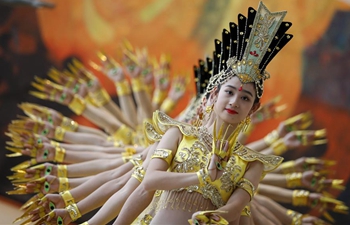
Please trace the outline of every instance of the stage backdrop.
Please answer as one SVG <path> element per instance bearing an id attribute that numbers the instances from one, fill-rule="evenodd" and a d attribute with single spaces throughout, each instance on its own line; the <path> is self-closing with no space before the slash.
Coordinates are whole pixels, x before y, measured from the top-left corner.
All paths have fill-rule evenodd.
<path id="1" fill-rule="evenodd" d="M 133 0 L 51 0 L 55 5 L 54 9 L 0 6 L 0 96 L 1 154 L 0 159 L 1 185 L 0 190 L 2 195 L 12 188 L 5 176 L 10 175 L 10 168 L 24 159 L 5 159 L 6 125 L 20 113 L 17 104 L 24 101 L 37 102 L 60 110 L 67 116 L 73 116 L 71 111 L 54 103 L 40 101 L 28 95 L 34 75 L 45 77 L 49 67 L 63 68 L 70 57 L 77 57 L 87 64 L 90 60 L 97 61 L 96 52 L 101 50 L 118 59 L 120 55 L 120 44 L 123 39 L 127 39 L 136 47 L 146 47 L 151 56 L 158 57 L 163 53 L 170 54 L 172 76 L 179 73 L 187 74 L 192 78 L 192 67 L 199 59 L 212 54 L 215 38 L 221 39 L 222 28 L 227 28 L 230 21 L 236 22 L 238 13 L 246 14 L 249 6 L 257 8 L 259 0 L 145 0 L 141 1 Z M 350 78 L 348 73 L 350 65 L 349 61 L 350 51 L 350 7 L 345 1 L 327 0 L 297 0 L 289 1 L 265 0 L 264 2 L 271 11 L 288 10 L 285 20 L 294 23 L 288 32 L 294 35 L 293 39 L 278 55 L 268 67 L 271 77 L 265 86 L 263 102 L 278 95 L 282 96 L 281 104 L 289 106 L 279 118 L 259 125 L 252 135 L 251 140 L 261 138 L 281 121 L 300 112 L 311 111 L 315 121 L 312 129 L 327 128 L 329 145 L 315 148 L 291 152 L 285 155 L 286 159 L 304 156 L 317 156 L 338 161 L 334 169 L 334 177 L 345 180 L 348 190 L 338 197 L 350 205 L 349 188 L 350 165 L 348 167 L 350 140 L 347 136 L 350 122 Z M 194 92 L 194 86 L 190 85 L 187 93 L 173 113 L 173 117 L 183 109 Z M 95 71 L 101 82 L 111 95 L 115 97 L 115 88 L 110 80 Z M 8 196 L 23 202 L 29 196 Z M 334 215 L 347 225 L 347 216 Z M 74 118 L 81 123 L 90 125 L 84 118 Z M 331 193 L 338 196 L 338 192 Z"/>

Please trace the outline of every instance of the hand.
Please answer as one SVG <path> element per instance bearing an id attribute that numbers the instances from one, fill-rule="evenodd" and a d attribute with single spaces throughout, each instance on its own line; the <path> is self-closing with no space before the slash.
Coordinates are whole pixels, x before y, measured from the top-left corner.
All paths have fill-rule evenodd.
<path id="1" fill-rule="evenodd" d="M 286 134 L 283 138 L 284 143 L 288 149 L 293 149 L 298 148 L 304 146 L 309 146 L 327 143 L 327 139 L 318 139 L 320 138 L 324 138 L 325 136 L 325 130 L 310 130 L 308 131 L 292 131 Z"/>
<path id="2" fill-rule="evenodd" d="M 68 212 L 66 209 L 54 209 L 54 210 L 50 212 L 44 216 L 39 219 L 39 220 L 35 222 L 35 225 L 47 224 L 70 224 L 72 221 Z"/>
<path id="3" fill-rule="evenodd" d="M 182 98 L 185 93 L 186 89 L 186 87 L 187 83 L 186 78 L 178 76 L 179 77 L 174 78 L 174 79 L 172 82 L 172 84 L 168 96 L 169 94 L 169 98 L 173 100 L 174 102 L 178 102 L 180 98 Z"/>
<path id="4" fill-rule="evenodd" d="M 303 186 L 311 190 L 319 192 L 319 193 L 327 189 L 332 188 L 340 190 L 344 190 L 346 188 L 342 185 L 343 181 L 344 180 L 332 179 L 326 179 L 326 177 L 317 172 L 313 171 L 307 171 L 303 172 L 301 181 Z"/>
<path id="5" fill-rule="evenodd" d="M 59 190 L 59 179 L 56 177 L 51 175 L 47 175 L 47 176 L 31 181 L 26 184 L 26 189 L 27 193 L 36 193 L 40 192 L 44 194 L 52 193 L 60 191 Z"/>
<path id="6" fill-rule="evenodd" d="M 314 216 L 308 215 L 304 215 L 301 220 L 302 220 L 302 225 L 332 225 L 328 223 L 323 220 L 320 219 Z"/>
<path id="7" fill-rule="evenodd" d="M 47 175 L 58 176 L 57 171 L 57 165 L 50 163 L 45 163 L 37 165 L 28 168 L 28 169 L 24 170 L 26 171 L 26 178 L 32 178 L 36 176 L 37 175 L 39 175 L 39 177 L 43 177 Z"/>
<path id="8" fill-rule="evenodd" d="M 276 106 L 280 99 L 280 96 L 274 98 L 262 106 L 255 112 L 251 115 L 252 123 L 255 124 L 265 121 L 269 119 L 276 118 L 280 113 L 282 111 L 286 108 L 286 105 Z"/>
<path id="9" fill-rule="evenodd" d="M 305 112 L 307 113 L 302 113 L 298 115 L 292 117 L 280 123 L 277 130 L 278 134 L 280 138 L 284 137 L 287 133 L 292 131 L 299 130 L 303 130 L 308 128 L 312 123 L 312 116 L 310 112 Z"/>
<path id="10" fill-rule="evenodd" d="M 229 224 L 223 217 L 218 214 L 223 213 L 228 213 L 225 211 L 214 210 L 212 211 L 199 211 L 193 214 L 191 220 L 189 220 L 189 223 L 192 225 L 204 225 L 208 224 L 213 225 L 227 225 Z"/>

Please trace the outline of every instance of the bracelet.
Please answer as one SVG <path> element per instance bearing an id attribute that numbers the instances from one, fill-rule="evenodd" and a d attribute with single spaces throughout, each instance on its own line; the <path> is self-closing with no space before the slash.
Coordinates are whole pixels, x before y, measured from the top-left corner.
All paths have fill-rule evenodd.
<path id="1" fill-rule="evenodd" d="M 166 113 L 168 113 L 174 108 L 175 104 L 175 103 L 172 99 L 168 98 L 166 98 L 162 104 L 160 108 L 161 110 L 162 111 Z"/>
<path id="2" fill-rule="evenodd" d="M 85 109 L 86 107 L 86 102 L 79 96 L 78 95 L 74 95 L 73 100 L 69 103 L 68 107 L 77 115 L 81 115 Z"/>
<path id="3" fill-rule="evenodd" d="M 50 144 L 55 147 L 60 147 L 60 143 L 52 140 L 51 139 Z"/>
<path id="4" fill-rule="evenodd" d="M 55 156 L 54 161 L 57 162 L 63 162 L 65 157 L 66 150 L 64 148 L 60 147 L 55 147 Z"/>
<path id="5" fill-rule="evenodd" d="M 118 141 L 122 141 L 124 145 L 125 144 L 130 144 L 132 139 L 132 130 L 125 125 L 123 125 L 125 124 L 121 125 L 117 131 L 112 135 L 114 139 Z"/>
<path id="6" fill-rule="evenodd" d="M 116 89 L 118 96 L 122 96 L 129 95 L 131 92 L 130 86 L 128 81 L 125 78 L 125 80 L 118 82 L 115 83 Z"/>
<path id="7" fill-rule="evenodd" d="M 63 192 L 69 190 L 69 183 L 68 178 L 61 177 L 57 179 L 59 179 L 59 192 Z"/>
<path id="8" fill-rule="evenodd" d="M 293 160 L 285 162 L 280 165 L 281 171 L 284 174 L 292 173 L 295 172 L 295 162 L 296 161 Z"/>
<path id="9" fill-rule="evenodd" d="M 169 165 L 170 165 L 173 157 L 172 156 L 172 151 L 167 149 L 156 149 L 153 154 L 151 158 L 153 159 L 154 158 L 158 158 L 162 159 Z"/>
<path id="10" fill-rule="evenodd" d="M 110 95 L 108 93 L 104 88 L 99 88 L 99 89 L 92 93 L 90 93 L 91 99 L 96 106 L 101 107 L 105 105 L 106 104 L 111 101 Z"/>
<path id="11" fill-rule="evenodd" d="M 74 221 L 81 217 L 82 216 L 76 204 L 72 204 L 70 205 L 69 205 L 65 208 L 68 212 L 72 221 Z"/>
<path id="12" fill-rule="evenodd" d="M 135 154 L 136 154 L 136 152 L 135 148 L 131 147 L 125 147 L 125 152 L 122 152 L 122 156 L 131 156 Z"/>
<path id="13" fill-rule="evenodd" d="M 152 103 L 156 105 L 160 105 L 165 98 L 166 98 L 167 94 L 167 92 L 159 89 L 156 89 L 153 94 Z"/>
<path id="14" fill-rule="evenodd" d="M 279 139 L 279 135 L 277 131 L 275 130 L 274 130 L 268 134 L 264 137 L 264 141 L 267 146 L 270 146 Z"/>
<path id="15" fill-rule="evenodd" d="M 135 178 L 141 183 L 144 177 L 145 173 L 145 171 L 142 166 L 138 166 L 134 167 L 134 170 L 131 176 Z"/>
<path id="16" fill-rule="evenodd" d="M 132 88 L 133 92 L 140 92 L 145 90 L 144 85 L 142 81 L 141 77 L 137 77 L 139 78 L 135 78 L 131 80 Z"/>
<path id="17" fill-rule="evenodd" d="M 309 196 L 310 192 L 305 190 L 294 190 L 293 192 L 292 205 L 295 206 L 307 206 Z"/>
<path id="18" fill-rule="evenodd" d="M 75 132 L 78 128 L 78 126 L 79 126 L 77 122 L 67 117 L 63 117 L 62 121 L 60 125 L 60 127 L 61 127 L 67 131 L 71 131 Z"/>
<path id="19" fill-rule="evenodd" d="M 75 201 L 73 197 L 70 192 L 71 191 L 66 190 L 68 191 L 61 192 L 60 194 L 65 204 L 65 206 L 72 205 L 70 204 L 75 204 Z"/>
<path id="20" fill-rule="evenodd" d="M 297 212 L 292 210 L 288 209 L 286 213 L 288 216 L 292 218 L 292 222 L 291 225 L 300 225 L 302 224 L 302 220 L 303 214 Z"/>
<path id="21" fill-rule="evenodd" d="M 250 197 L 250 201 L 251 201 L 253 197 L 255 192 L 255 188 L 253 184 L 249 180 L 245 178 L 241 178 L 239 182 L 237 184 L 237 188 L 240 188 L 244 190 L 248 193 Z"/>
<path id="22" fill-rule="evenodd" d="M 287 146 L 285 145 L 283 139 L 278 139 L 280 140 L 275 141 L 271 146 L 272 149 L 274 154 L 278 156 L 283 154 L 284 153 L 288 150 Z"/>
<path id="23" fill-rule="evenodd" d="M 55 139 L 59 141 L 63 141 L 66 130 L 59 126 L 58 125 L 55 129 L 54 139 Z"/>
<path id="24" fill-rule="evenodd" d="M 208 176 L 208 172 L 206 168 L 203 168 L 199 170 L 196 174 L 198 178 L 199 182 L 199 187 L 205 187 L 207 183 L 210 183 L 211 181 L 210 177 Z"/>
<path id="25" fill-rule="evenodd" d="M 61 165 L 57 165 L 57 176 L 60 177 L 67 177 L 67 165 L 65 165 L 59 164 Z"/>
<path id="26" fill-rule="evenodd" d="M 301 187 L 302 185 L 302 173 L 298 172 L 300 173 L 292 173 L 286 174 L 286 180 L 287 186 L 288 188 Z"/>

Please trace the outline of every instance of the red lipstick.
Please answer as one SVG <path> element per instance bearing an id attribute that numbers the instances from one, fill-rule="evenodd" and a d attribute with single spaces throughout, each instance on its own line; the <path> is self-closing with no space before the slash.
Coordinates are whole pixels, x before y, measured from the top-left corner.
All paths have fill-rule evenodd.
<path id="1" fill-rule="evenodd" d="M 225 110 L 230 114 L 238 114 L 238 112 L 234 110 L 228 109 Z"/>

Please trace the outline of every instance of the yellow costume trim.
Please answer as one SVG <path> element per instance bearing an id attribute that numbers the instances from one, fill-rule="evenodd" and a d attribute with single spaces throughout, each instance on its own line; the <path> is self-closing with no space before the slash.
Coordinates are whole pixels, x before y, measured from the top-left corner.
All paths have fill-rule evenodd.
<path id="1" fill-rule="evenodd" d="M 52 140 L 51 139 L 50 144 L 55 147 L 60 147 L 60 143 Z"/>
<path id="2" fill-rule="evenodd" d="M 218 213 L 227 213 L 227 211 L 211 210 L 207 211 L 203 211 L 196 215 L 194 219 L 198 221 L 187 220 L 191 225 L 194 224 L 200 224 L 205 223 L 203 224 L 220 225 L 227 225 L 229 224 L 227 220 L 222 217 L 223 216 L 218 215 Z M 213 213 L 214 214 L 219 218 L 219 220 L 215 220 L 210 217 Z"/>
<path id="3" fill-rule="evenodd" d="M 61 127 L 66 130 L 68 131 L 72 131 L 74 132 L 78 129 L 78 125 L 79 126 L 77 122 L 67 117 L 63 117 L 62 121 L 60 125 L 60 127 Z"/>
<path id="4" fill-rule="evenodd" d="M 253 199 L 255 191 L 255 188 L 253 184 L 249 180 L 245 178 L 241 178 L 241 179 L 237 184 L 237 188 L 240 188 L 244 190 L 248 193 L 250 197 L 250 202 Z"/>
<path id="5" fill-rule="evenodd" d="M 137 166 L 133 168 L 135 169 L 134 170 L 131 176 L 138 180 L 140 182 L 142 182 L 143 178 L 144 180 L 145 171 L 142 166 Z"/>
<path id="6" fill-rule="evenodd" d="M 131 93 L 131 91 L 129 83 L 126 79 L 124 80 L 119 82 L 115 82 L 116 89 L 118 96 L 123 96 L 132 94 Z"/>
<path id="7" fill-rule="evenodd" d="M 153 123 L 147 122 L 149 121 L 144 121 L 144 127 L 143 132 L 144 130 L 144 136 L 146 140 L 149 144 L 153 144 L 153 143 L 161 140 L 162 136 L 163 135 L 157 132 L 157 131 L 152 124 Z"/>
<path id="8" fill-rule="evenodd" d="M 310 192 L 305 190 L 294 190 L 293 192 L 292 205 L 295 206 L 307 206 L 308 202 L 308 200 Z"/>
<path id="9" fill-rule="evenodd" d="M 275 130 L 274 130 L 268 134 L 264 137 L 264 141 L 268 147 L 269 146 L 270 146 L 279 139 L 279 135 L 277 131 Z"/>
<path id="10" fill-rule="evenodd" d="M 301 187 L 302 185 L 302 173 L 298 172 L 300 173 L 292 173 L 286 174 L 286 180 L 287 186 L 288 188 Z"/>
<path id="11" fill-rule="evenodd" d="M 55 129 L 54 139 L 55 139 L 59 141 L 63 141 L 66 130 L 59 126 L 58 125 Z"/>
<path id="12" fill-rule="evenodd" d="M 170 165 L 173 157 L 172 152 L 171 150 L 165 149 L 156 149 L 153 154 L 151 158 L 153 159 L 154 158 L 158 158 L 162 159 L 167 162 L 168 165 Z"/>
<path id="13" fill-rule="evenodd" d="M 66 150 L 64 148 L 60 147 L 56 147 L 55 150 L 55 156 L 54 161 L 57 162 L 63 162 L 65 157 Z"/>
<path id="14" fill-rule="evenodd" d="M 111 101 L 110 95 L 108 93 L 104 88 L 99 88 L 99 89 L 92 93 L 89 93 L 89 94 L 94 105 L 101 107 L 105 105 L 106 104 Z"/>
<path id="15" fill-rule="evenodd" d="M 143 162 L 141 155 L 136 156 L 130 157 L 131 158 L 127 161 L 130 161 L 135 167 L 137 166 L 141 166 Z"/>
<path id="16" fill-rule="evenodd" d="M 278 139 L 280 140 L 275 141 L 271 146 L 272 149 L 274 154 L 279 156 L 280 155 L 284 154 L 288 149 L 287 147 L 284 143 L 283 139 Z"/>
<path id="17" fill-rule="evenodd" d="M 73 197 L 70 192 L 71 191 L 66 190 L 68 191 L 61 192 L 60 194 L 65 204 L 65 206 L 72 205 L 70 204 L 75 204 L 75 201 Z"/>
<path id="18" fill-rule="evenodd" d="M 131 79 L 131 83 L 133 92 L 135 93 L 140 92 L 145 90 L 143 82 L 141 77 L 137 77 L 139 78 L 135 78 Z"/>
<path id="19" fill-rule="evenodd" d="M 67 165 L 57 165 L 57 176 L 60 177 L 67 177 L 67 172 L 68 174 L 67 169 Z"/>
<path id="20" fill-rule="evenodd" d="M 133 131 L 130 128 L 123 124 L 123 126 L 122 124 L 116 132 L 112 134 L 114 140 L 121 141 L 126 145 L 127 144 L 131 144 Z"/>
<path id="21" fill-rule="evenodd" d="M 295 172 L 295 162 L 296 161 L 293 160 L 285 162 L 280 165 L 281 172 L 284 174 L 286 174 L 290 173 Z"/>
<path id="22" fill-rule="evenodd" d="M 66 191 L 70 189 L 69 186 L 69 182 L 68 178 L 64 178 L 62 177 L 57 179 L 59 179 L 59 192 L 61 192 Z"/>
<path id="23" fill-rule="evenodd" d="M 302 223 L 302 219 L 303 215 L 302 214 L 289 209 L 290 210 L 287 210 L 286 214 L 290 217 L 292 218 L 292 222 L 291 225 L 301 225 Z"/>
<path id="24" fill-rule="evenodd" d="M 163 90 L 156 89 L 153 94 L 152 103 L 158 105 L 160 105 L 164 100 L 167 96 L 167 91 Z"/>
<path id="25" fill-rule="evenodd" d="M 84 111 L 86 107 L 86 102 L 82 98 L 77 95 L 74 95 L 74 96 L 73 100 L 69 103 L 68 107 L 77 115 L 81 115 Z"/>
<path id="26" fill-rule="evenodd" d="M 171 99 L 170 98 L 166 98 L 163 102 L 160 107 L 160 110 L 166 113 L 168 113 L 172 111 L 175 106 L 176 102 L 175 102 Z"/>
<path id="27" fill-rule="evenodd" d="M 74 221 L 80 218 L 81 216 L 81 214 L 76 204 L 73 204 L 69 205 L 65 208 L 68 212 L 72 221 Z"/>

